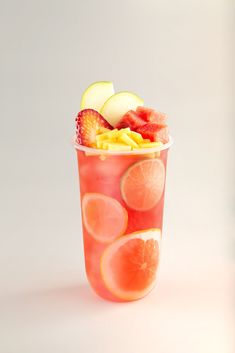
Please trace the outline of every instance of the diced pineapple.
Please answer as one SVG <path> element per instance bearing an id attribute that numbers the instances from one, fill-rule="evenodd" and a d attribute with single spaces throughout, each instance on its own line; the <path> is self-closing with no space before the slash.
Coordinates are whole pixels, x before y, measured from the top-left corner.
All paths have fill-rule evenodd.
<path id="1" fill-rule="evenodd" d="M 130 133 L 131 131 L 129 127 L 127 128 L 123 128 L 118 131 L 119 135 L 123 133 Z"/>
<path id="2" fill-rule="evenodd" d="M 157 147 L 162 145 L 162 143 L 160 142 L 151 142 L 147 143 L 142 143 L 139 145 L 141 149 L 142 148 L 152 148 Z"/>
<path id="3" fill-rule="evenodd" d="M 103 141 L 97 141 L 96 143 L 96 147 L 99 149 L 102 149 Z"/>
<path id="4" fill-rule="evenodd" d="M 99 142 L 107 139 L 107 138 L 106 134 L 99 134 L 101 135 L 97 135 L 96 138 L 96 142 Z"/>
<path id="5" fill-rule="evenodd" d="M 132 147 L 134 148 L 138 148 L 138 144 L 133 140 L 125 133 L 122 133 L 118 139 L 120 141 L 127 145 Z"/>
<path id="6" fill-rule="evenodd" d="M 128 136 L 138 144 L 143 142 L 143 138 L 142 135 L 136 132 L 132 131 L 131 130 L 128 134 Z"/>
<path id="7" fill-rule="evenodd" d="M 141 134 L 130 130 L 130 128 L 124 128 L 119 130 L 117 129 L 109 130 L 104 128 L 100 131 L 101 133 L 96 136 L 96 147 L 99 149 L 127 151 L 134 150 L 138 150 L 141 148 L 154 148 L 163 144 L 160 142 L 152 142 L 148 139 L 143 139 Z M 155 153 L 160 154 L 159 151 Z"/>
<path id="8" fill-rule="evenodd" d="M 102 134 L 110 131 L 110 129 L 104 127 L 100 127 L 98 133 L 98 134 Z"/>
<path id="9" fill-rule="evenodd" d="M 129 151 L 131 150 L 131 146 L 126 145 L 121 143 L 114 143 L 110 142 L 112 143 L 108 143 L 107 149 L 110 150 L 116 150 L 125 151 Z"/>
<path id="10" fill-rule="evenodd" d="M 117 134 L 118 130 L 116 129 L 112 130 L 108 130 L 107 132 L 100 134 L 96 136 L 96 141 L 110 140 L 108 139 L 115 137 Z"/>
<path id="11" fill-rule="evenodd" d="M 103 142 L 102 143 L 102 147 L 100 148 L 104 149 L 108 149 L 108 144 L 110 143 L 105 141 Z"/>

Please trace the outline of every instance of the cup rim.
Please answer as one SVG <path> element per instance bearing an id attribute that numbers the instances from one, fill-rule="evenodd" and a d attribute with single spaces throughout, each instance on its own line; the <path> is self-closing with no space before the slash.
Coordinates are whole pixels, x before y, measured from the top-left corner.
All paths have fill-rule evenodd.
<path id="1" fill-rule="evenodd" d="M 76 139 L 76 135 L 73 139 L 73 144 L 76 150 L 83 151 L 87 153 L 87 154 L 104 155 L 139 155 L 151 153 L 158 152 L 169 149 L 173 143 L 174 142 L 171 136 L 169 136 L 169 140 L 167 143 L 160 146 L 155 147 L 151 148 L 147 148 L 138 150 L 126 151 L 118 151 L 99 149 L 94 148 L 85 146 L 77 143 Z"/>

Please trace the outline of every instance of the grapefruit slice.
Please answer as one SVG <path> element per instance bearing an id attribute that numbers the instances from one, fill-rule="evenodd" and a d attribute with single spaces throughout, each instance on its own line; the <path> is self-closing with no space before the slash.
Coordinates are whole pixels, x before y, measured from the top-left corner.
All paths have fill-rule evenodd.
<path id="1" fill-rule="evenodd" d="M 87 193 L 83 196 L 82 203 L 82 212 L 84 225 L 86 229 L 91 236 L 98 241 L 102 243 L 108 243 L 119 237 L 124 234 L 127 226 L 128 216 L 126 209 L 115 199 L 102 194 L 96 193 Z"/>
<path id="2" fill-rule="evenodd" d="M 104 282 L 108 290 L 119 299 L 126 300 L 137 300 L 149 293 L 154 286 L 156 278 L 156 274 L 159 262 L 161 233 L 160 229 L 150 229 L 123 236 L 115 241 L 107 247 L 102 256 L 101 261 L 101 274 Z"/>
<path id="3" fill-rule="evenodd" d="M 140 161 L 134 164 L 126 171 L 121 180 L 121 193 L 124 200 L 127 205 L 132 209 L 140 211 L 146 211 L 153 208 L 157 204 L 161 197 L 164 189 L 165 177 L 165 168 L 163 162 L 159 159 L 148 159 Z"/>

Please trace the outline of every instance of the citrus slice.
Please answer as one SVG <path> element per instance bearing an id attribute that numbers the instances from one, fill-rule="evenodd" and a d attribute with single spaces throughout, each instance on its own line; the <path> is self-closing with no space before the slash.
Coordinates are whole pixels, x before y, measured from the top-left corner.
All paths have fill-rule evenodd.
<path id="1" fill-rule="evenodd" d="M 87 193 L 83 196 L 82 203 L 82 209 L 83 219 L 84 225 L 89 234 L 98 241 L 103 243 L 107 243 L 111 242 L 118 237 L 124 234 L 127 226 L 128 216 L 126 209 L 116 200 L 112 198 L 102 194 L 96 193 Z"/>
<path id="2" fill-rule="evenodd" d="M 109 291 L 119 299 L 128 300 L 136 300 L 148 294 L 154 286 L 156 278 L 156 274 L 159 262 L 159 246 L 161 238 L 161 233 L 160 229 L 150 229 L 123 236 L 115 241 L 107 247 L 102 256 L 101 261 L 101 274 L 104 282 Z"/>
<path id="3" fill-rule="evenodd" d="M 122 196 L 127 205 L 132 209 L 140 211 L 146 211 L 152 208 L 157 204 L 161 197 L 164 189 L 165 177 L 165 168 L 163 162 L 159 159 L 148 159 L 140 161 L 134 164 L 126 171 L 121 180 L 121 190 Z"/>

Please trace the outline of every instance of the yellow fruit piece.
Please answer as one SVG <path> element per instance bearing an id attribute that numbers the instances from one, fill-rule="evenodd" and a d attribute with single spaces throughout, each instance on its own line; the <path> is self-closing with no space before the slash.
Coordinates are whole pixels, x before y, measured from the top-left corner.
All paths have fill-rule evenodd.
<path id="1" fill-rule="evenodd" d="M 101 149 L 107 149 L 108 147 L 108 142 L 106 141 L 104 142 L 102 142 L 101 147 Z"/>
<path id="2" fill-rule="evenodd" d="M 118 130 L 116 129 L 112 130 L 110 130 L 104 133 L 100 134 L 96 136 L 96 141 L 110 140 L 108 139 L 115 137 L 117 134 Z"/>
<path id="3" fill-rule="evenodd" d="M 104 127 L 100 127 L 98 133 L 98 135 L 101 134 L 105 133 L 110 131 L 110 129 Z"/>
<path id="4" fill-rule="evenodd" d="M 100 142 L 107 139 L 106 134 L 99 134 L 101 135 L 97 135 L 96 138 L 96 142 Z"/>
<path id="5" fill-rule="evenodd" d="M 110 150 L 128 151 L 132 150 L 131 149 L 131 146 L 125 145 L 126 144 L 116 143 L 107 143 L 107 149 Z"/>
<path id="6" fill-rule="evenodd" d="M 143 139 L 142 135 L 136 132 L 130 130 L 130 128 L 124 128 L 119 130 L 117 129 L 109 130 L 105 128 L 102 128 L 101 133 L 96 136 L 96 148 L 100 149 L 117 150 L 123 151 L 138 150 L 141 148 L 152 148 L 157 147 L 163 144 L 160 142 L 152 142 L 148 139 Z M 160 154 L 160 151 L 155 153 Z"/>
<path id="7" fill-rule="evenodd" d="M 162 143 L 160 142 L 151 142 L 147 143 L 142 143 L 139 145 L 141 149 L 142 148 L 152 148 L 157 147 L 162 145 Z"/>
<path id="8" fill-rule="evenodd" d="M 123 128 L 119 130 L 118 131 L 119 135 L 123 133 L 130 133 L 131 131 L 129 127 L 127 128 Z"/>
<path id="9" fill-rule="evenodd" d="M 126 133 L 122 133 L 118 139 L 120 141 L 127 145 L 132 147 L 134 148 L 138 148 L 138 146 L 136 142 L 129 137 Z"/>
<path id="10" fill-rule="evenodd" d="M 143 138 L 142 135 L 136 132 L 132 131 L 131 130 L 128 134 L 128 136 L 138 144 L 142 143 L 143 142 Z"/>
<path id="11" fill-rule="evenodd" d="M 98 141 L 96 142 L 96 146 L 98 149 L 102 149 L 103 143 L 102 141 Z"/>

